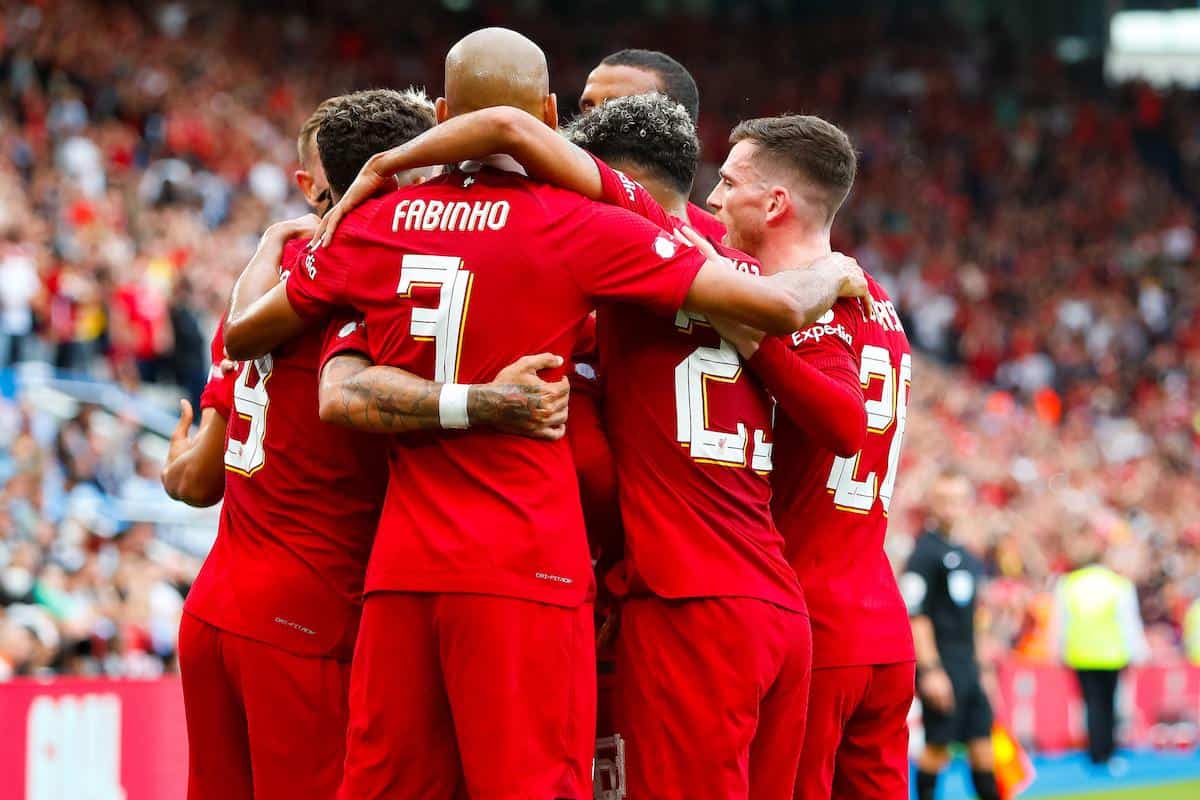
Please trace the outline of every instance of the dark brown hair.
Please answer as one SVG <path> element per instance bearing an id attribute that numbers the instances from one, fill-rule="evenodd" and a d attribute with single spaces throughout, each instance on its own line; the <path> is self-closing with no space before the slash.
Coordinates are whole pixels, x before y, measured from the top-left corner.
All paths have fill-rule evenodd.
<path id="1" fill-rule="evenodd" d="M 434 108 L 422 90 L 410 89 L 402 92 L 388 89 L 371 89 L 332 98 L 317 131 L 316 139 L 321 160 L 331 188 L 338 196 L 346 191 L 370 156 L 407 142 L 433 127 L 436 122 Z"/>
<path id="2" fill-rule="evenodd" d="M 730 136 L 731 145 L 747 139 L 758 145 L 759 154 L 768 158 L 775 164 L 791 170 L 804 180 L 814 185 L 826 194 L 827 222 L 831 220 L 847 197 L 855 179 L 857 164 L 857 155 L 847 134 L 835 125 L 815 116 L 799 115 L 785 115 L 745 120 L 736 126 Z"/>

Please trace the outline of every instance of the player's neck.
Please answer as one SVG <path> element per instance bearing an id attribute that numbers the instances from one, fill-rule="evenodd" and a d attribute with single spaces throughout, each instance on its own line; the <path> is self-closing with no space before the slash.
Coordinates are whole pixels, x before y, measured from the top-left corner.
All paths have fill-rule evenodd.
<path id="1" fill-rule="evenodd" d="M 782 229 L 764 238 L 756 254 L 766 273 L 770 274 L 807 265 L 832 252 L 829 229 L 804 231 L 793 228 Z"/>
<path id="2" fill-rule="evenodd" d="M 650 194 L 657 203 L 670 215 L 686 221 L 688 198 L 671 187 L 647 170 L 640 169 L 637 165 L 622 163 L 617 167 L 630 177 L 639 182 Z"/>
<path id="3" fill-rule="evenodd" d="M 516 159 L 506 154 L 493 154 L 480 159 L 465 161 L 460 165 L 460 169 L 465 172 L 479 171 L 480 167 L 486 165 L 501 171 L 525 175 L 527 174 L 524 168 Z"/>
<path id="4" fill-rule="evenodd" d="M 688 220 L 687 211 L 688 200 L 686 196 L 681 195 L 674 191 L 668 189 L 659 182 L 652 180 L 645 181 L 638 179 L 659 205 L 670 215 L 686 222 Z"/>

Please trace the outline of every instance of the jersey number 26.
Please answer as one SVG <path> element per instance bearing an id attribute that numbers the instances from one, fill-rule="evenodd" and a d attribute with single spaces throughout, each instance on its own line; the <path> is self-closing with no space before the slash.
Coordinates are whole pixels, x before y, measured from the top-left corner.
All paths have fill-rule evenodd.
<path id="1" fill-rule="evenodd" d="M 870 470 L 863 478 L 857 478 L 862 451 L 851 457 L 835 457 L 826 487 L 834 495 L 834 503 L 839 509 L 863 514 L 871 512 L 877 497 L 882 503 L 884 512 L 888 511 L 895 484 L 899 456 L 906 423 L 906 416 L 911 380 L 911 354 L 903 354 L 898 370 L 893 366 L 891 351 L 876 345 L 864 345 L 861 358 L 860 383 L 866 391 L 875 380 L 883 381 L 879 398 L 866 401 L 868 435 L 884 436 L 892 432 L 885 472 L 881 481 L 875 470 Z"/>

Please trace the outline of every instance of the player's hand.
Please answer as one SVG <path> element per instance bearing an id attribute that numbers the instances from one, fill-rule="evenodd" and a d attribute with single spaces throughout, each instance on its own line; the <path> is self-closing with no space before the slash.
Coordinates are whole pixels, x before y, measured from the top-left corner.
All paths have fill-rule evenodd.
<path id="1" fill-rule="evenodd" d="M 469 415 L 473 423 L 478 421 L 502 431 L 540 439 L 557 440 L 565 436 L 570 386 L 566 376 L 553 383 L 541 379 L 537 372 L 562 366 L 563 358 L 550 352 L 523 357 L 502 370 L 490 384 L 483 384 L 477 398 L 469 397 Z"/>
<path id="2" fill-rule="evenodd" d="M 732 260 L 720 254 L 712 243 L 691 227 L 685 224 L 680 226 L 674 233 L 675 238 L 684 244 L 694 247 L 708 260 L 715 263 L 723 263 L 734 269 Z"/>
<path id="3" fill-rule="evenodd" d="M 918 686 L 922 698 L 935 709 L 947 714 L 953 710 L 955 704 L 953 686 L 947 674 L 943 668 L 938 667 L 922 671 L 919 677 Z"/>
<path id="4" fill-rule="evenodd" d="M 302 216 L 272 224 L 264 235 L 273 236 L 285 241 L 295 238 L 311 239 L 315 234 L 321 219 L 314 214 L 309 213 Z"/>
<path id="5" fill-rule="evenodd" d="M 190 431 L 194 416 L 193 410 L 189 401 L 185 399 L 180 399 L 180 418 L 172 434 L 165 466 L 169 466 L 184 452 L 192 445 L 192 439 Z"/>
<path id="6" fill-rule="evenodd" d="M 395 187 L 395 177 L 380 170 L 380 154 L 376 154 L 367 160 L 350 186 L 340 199 L 321 219 L 316 233 L 313 238 L 312 247 L 328 247 L 333 235 L 344 216 L 363 202 L 378 193 L 381 189 Z"/>
<path id="7" fill-rule="evenodd" d="M 709 314 L 708 319 L 713 328 L 723 339 L 731 344 L 743 358 L 748 359 L 755 354 L 765 334 L 760 330 L 736 321 L 723 317 Z"/>
<path id="8" fill-rule="evenodd" d="M 869 316 L 874 314 L 873 301 L 869 292 L 869 288 L 865 273 L 855 259 L 838 252 L 834 252 L 815 261 L 811 266 L 835 270 L 841 276 L 841 282 L 839 286 L 839 297 L 858 297 L 865 305 Z"/>

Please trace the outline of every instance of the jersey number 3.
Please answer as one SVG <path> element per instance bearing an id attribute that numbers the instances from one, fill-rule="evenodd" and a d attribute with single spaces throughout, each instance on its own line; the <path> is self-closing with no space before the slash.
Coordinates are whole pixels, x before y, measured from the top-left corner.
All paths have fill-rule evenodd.
<path id="1" fill-rule="evenodd" d="M 267 384 L 273 367 L 272 357 L 268 355 L 245 364 L 235 383 L 233 401 L 233 412 L 249 423 L 249 432 L 243 442 L 229 436 L 224 457 L 226 467 L 247 477 L 261 469 L 265 462 L 265 443 L 268 402 Z"/>
<path id="2" fill-rule="evenodd" d="M 834 503 L 840 509 L 858 513 L 870 513 L 877 497 L 882 502 L 884 513 L 888 511 L 894 488 L 900 451 L 906 424 L 906 416 L 911 379 L 911 354 L 903 354 L 898 371 L 893 366 L 891 354 L 887 349 L 876 345 L 864 345 L 861 358 L 860 382 L 865 391 L 875 380 L 883 381 L 879 398 L 866 401 L 868 435 L 887 435 L 894 424 L 885 473 L 881 482 L 875 471 L 871 471 L 862 479 L 855 478 L 862 452 L 848 458 L 835 456 L 826 488 L 834 495 Z"/>
<path id="3" fill-rule="evenodd" d="M 439 303 L 435 308 L 413 307 L 410 329 L 413 339 L 420 341 L 434 341 L 435 361 L 434 381 L 455 382 L 457 378 L 463 331 L 473 277 L 472 273 L 462 268 L 463 262 L 461 258 L 449 256 L 406 254 L 402 259 L 399 284 L 396 293 L 401 297 L 410 297 L 415 287 L 439 288 Z"/>

